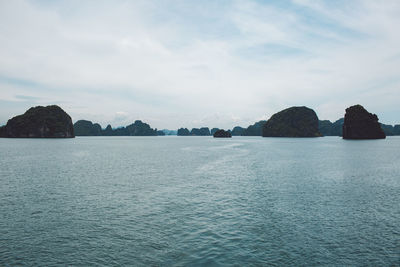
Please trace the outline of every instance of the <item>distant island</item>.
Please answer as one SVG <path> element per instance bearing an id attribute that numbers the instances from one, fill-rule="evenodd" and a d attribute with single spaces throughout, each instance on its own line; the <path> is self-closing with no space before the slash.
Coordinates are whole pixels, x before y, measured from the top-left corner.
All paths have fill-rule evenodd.
<path id="1" fill-rule="evenodd" d="M 141 121 L 137 120 L 132 124 L 125 127 L 121 127 L 113 129 L 111 125 L 109 125 L 104 129 L 101 128 L 100 124 L 85 120 L 78 120 L 74 125 L 75 132 L 76 136 L 150 136 L 165 135 L 165 133 L 156 129 L 151 128 L 148 124 Z"/>
<path id="2" fill-rule="evenodd" d="M 209 129 L 208 127 L 204 127 L 200 128 L 194 128 L 190 131 L 186 128 L 182 128 L 178 129 L 177 134 L 179 136 L 209 136 L 212 134 Z M 217 128 L 213 128 L 212 131 L 213 132 L 217 131 L 218 130 Z"/>
<path id="3" fill-rule="evenodd" d="M 342 131 L 344 120 L 344 118 L 341 118 L 332 123 L 331 121 L 327 120 L 319 120 L 318 131 L 324 136 L 342 136 Z"/>
<path id="4" fill-rule="evenodd" d="M 217 135 L 244 136 L 285 137 L 308 137 L 331 136 L 341 136 L 345 139 L 360 139 L 383 138 L 387 136 L 400 135 L 400 125 L 388 125 L 379 123 L 376 115 L 368 112 L 359 104 L 346 109 L 345 118 L 341 118 L 334 122 L 327 120 L 319 120 L 315 111 L 307 107 L 291 107 L 283 110 L 271 116 L 270 120 L 262 120 L 246 127 L 236 126 L 223 132 L 218 128 L 211 128 L 205 127 L 189 129 L 184 127 L 177 130 L 159 130 L 151 128 L 150 125 L 139 120 L 127 126 L 114 128 L 109 124 L 105 129 L 98 123 L 94 123 L 88 120 L 79 120 L 72 124 L 71 118 L 66 112 L 56 105 L 44 107 L 40 106 L 31 108 L 23 114 L 10 119 L 5 126 L 0 127 L 0 137 L 26 137 L 38 138 L 42 137 L 55 138 L 68 138 L 76 136 L 162 136 L 166 135 L 189 136 L 213 136 Z M 347 130 L 344 136 L 343 129 Z"/>
<path id="5" fill-rule="evenodd" d="M 262 130 L 264 126 L 267 121 L 266 120 L 262 120 L 258 122 L 257 122 L 252 125 L 248 126 L 247 128 L 243 129 L 242 136 L 262 136 Z"/>
<path id="6" fill-rule="evenodd" d="M 216 131 L 213 135 L 214 138 L 231 138 L 232 136 L 232 135 L 230 131 L 226 131 L 222 129 L 220 129 Z"/>
<path id="7" fill-rule="evenodd" d="M 344 118 L 340 118 L 334 122 L 327 120 L 318 120 L 318 132 L 323 136 L 334 136 L 343 137 L 343 130 Z M 260 121 L 243 129 L 241 136 L 262 136 L 262 130 L 267 121 Z M 400 135 L 400 124 L 394 125 L 390 125 L 379 123 L 380 126 L 386 136 L 396 136 Z M 232 134 L 233 136 L 236 134 Z"/>

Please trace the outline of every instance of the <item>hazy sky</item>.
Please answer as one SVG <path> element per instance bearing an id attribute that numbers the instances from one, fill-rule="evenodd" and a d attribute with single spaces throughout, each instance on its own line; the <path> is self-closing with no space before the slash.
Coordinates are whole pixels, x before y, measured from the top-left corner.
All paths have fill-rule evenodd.
<path id="1" fill-rule="evenodd" d="M 175 129 L 182 126 L 190 128 L 203 126 L 229 128 L 236 125 L 247 126 L 261 119 L 267 119 L 274 113 L 286 107 L 304 105 L 314 109 L 321 119 L 335 120 L 343 116 L 345 107 L 359 103 L 378 116 L 383 123 L 400 123 L 400 0 L 368 1 L 311 1 L 304 0 L 282 1 L 225 1 L 221 0 L 201 1 L 148 1 L 34 1 L 0 0 L 0 124 L 5 124 L 10 117 L 23 113 L 30 106 L 57 104 L 70 114 L 73 120 L 86 119 L 101 123 L 104 128 L 109 122 L 114 126 L 126 125 L 137 119 L 147 122 L 153 127 Z"/>

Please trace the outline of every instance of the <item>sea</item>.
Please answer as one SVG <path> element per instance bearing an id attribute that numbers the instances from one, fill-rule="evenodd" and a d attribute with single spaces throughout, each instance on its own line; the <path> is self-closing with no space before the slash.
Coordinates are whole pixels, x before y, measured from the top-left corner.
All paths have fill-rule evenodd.
<path id="1" fill-rule="evenodd" d="M 306 138 L 285 138 L 235 137 L 227 139 L 200 137 L 161 136 L 157 137 L 79 137 L 72 139 L 0 139 L 0 266 L 400 266 L 400 137 L 389 137 L 384 140 L 344 140 L 338 137 Z"/>

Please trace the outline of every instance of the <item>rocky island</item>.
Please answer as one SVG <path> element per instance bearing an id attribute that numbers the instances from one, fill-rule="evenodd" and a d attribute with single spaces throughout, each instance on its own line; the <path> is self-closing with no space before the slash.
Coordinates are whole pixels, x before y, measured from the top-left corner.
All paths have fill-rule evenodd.
<path id="1" fill-rule="evenodd" d="M 247 128 L 242 131 L 241 135 L 244 136 L 262 136 L 263 127 L 267 121 L 263 120 L 257 122 L 252 125 L 248 126 Z"/>
<path id="2" fill-rule="evenodd" d="M 63 109 L 56 105 L 52 105 L 44 107 L 42 106 L 33 107 L 26 111 L 24 114 L 14 117 L 8 121 L 6 125 L 0 128 L 0 137 L 17 138 L 71 138 L 75 137 L 74 130 L 71 118 Z"/>
<path id="3" fill-rule="evenodd" d="M 275 114 L 264 124 L 263 129 L 262 136 L 265 137 L 317 137 L 321 136 L 318 130 L 318 118 L 314 110 L 303 106 L 304 107 L 291 107 L 281 111 Z"/>
<path id="4" fill-rule="evenodd" d="M 319 132 L 324 136 L 342 136 L 342 128 L 344 120 L 344 118 L 340 118 L 334 122 L 332 122 L 328 120 L 320 120 L 319 123 Z"/>
<path id="5" fill-rule="evenodd" d="M 241 136 L 243 134 L 246 129 L 239 126 L 237 126 L 233 128 L 231 132 L 232 136 Z"/>
<path id="6" fill-rule="evenodd" d="M 165 135 L 164 132 L 151 128 L 150 125 L 139 120 L 137 120 L 132 124 L 125 127 L 120 127 L 113 129 L 109 124 L 103 131 L 100 124 L 85 120 L 78 120 L 74 125 L 75 134 L 78 136 L 150 136 Z"/>
<path id="7" fill-rule="evenodd" d="M 387 138 L 379 123 L 378 118 L 376 114 L 369 113 L 363 106 L 359 105 L 355 105 L 346 109 L 344 120 L 343 129 L 343 139 L 382 139 Z"/>
<path id="8" fill-rule="evenodd" d="M 78 136 L 101 136 L 102 134 L 102 129 L 100 125 L 101 124 L 95 123 L 94 124 L 90 121 L 86 120 L 78 120 L 78 121 L 74 123 L 74 127 L 75 135 Z"/>
<path id="9" fill-rule="evenodd" d="M 178 129 L 177 134 L 179 136 L 208 136 L 212 135 L 208 127 L 204 127 L 200 128 L 192 128 L 191 132 L 190 130 L 186 128 L 182 128 Z M 219 129 L 213 127 L 212 131 L 215 132 Z"/>
<path id="10" fill-rule="evenodd" d="M 204 127 L 200 128 L 193 128 L 190 133 L 190 135 L 195 136 L 211 136 L 210 131 L 208 127 Z"/>
<path id="11" fill-rule="evenodd" d="M 230 131 L 226 131 L 222 129 L 221 129 L 217 131 L 213 134 L 214 139 L 215 138 L 231 138 L 232 136 L 231 132 Z"/>
<path id="12" fill-rule="evenodd" d="M 178 128 L 177 135 L 180 136 L 188 136 L 190 135 L 190 131 L 186 128 L 180 128 L 179 130 Z"/>

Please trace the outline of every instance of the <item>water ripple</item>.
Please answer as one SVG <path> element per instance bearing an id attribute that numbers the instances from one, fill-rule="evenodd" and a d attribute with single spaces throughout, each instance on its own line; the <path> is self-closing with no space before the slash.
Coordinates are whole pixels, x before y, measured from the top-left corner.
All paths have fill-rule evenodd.
<path id="1" fill-rule="evenodd" d="M 113 266 L 117 265 L 140 266 L 400 266 L 400 138 L 389 138 L 383 142 L 343 142 L 339 138 L 296 139 L 237 137 L 227 140 L 218 140 L 211 138 L 88 138 L 48 143 L 44 140 L 0 140 L 0 266 Z"/>

